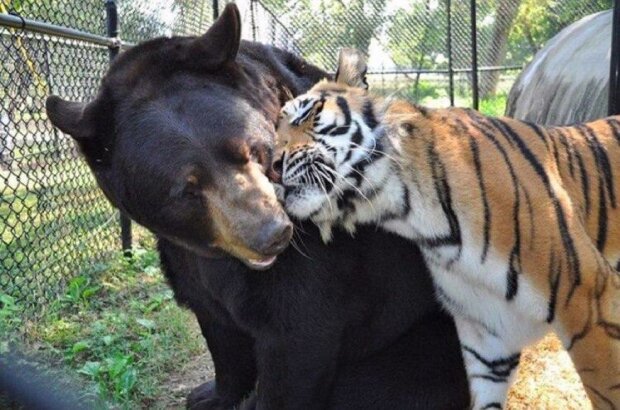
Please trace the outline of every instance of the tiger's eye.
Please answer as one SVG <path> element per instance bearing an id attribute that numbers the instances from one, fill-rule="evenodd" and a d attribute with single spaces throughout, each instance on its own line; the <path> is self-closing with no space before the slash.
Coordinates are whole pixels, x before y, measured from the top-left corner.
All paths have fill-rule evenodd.
<path id="1" fill-rule="evenodd" d="M 400 124 L 400 131 L 401 135 L 405 136 L 408 135 L 412 135 L 416 128 L 412 123 L 406 122 L 404 122 Z"/>

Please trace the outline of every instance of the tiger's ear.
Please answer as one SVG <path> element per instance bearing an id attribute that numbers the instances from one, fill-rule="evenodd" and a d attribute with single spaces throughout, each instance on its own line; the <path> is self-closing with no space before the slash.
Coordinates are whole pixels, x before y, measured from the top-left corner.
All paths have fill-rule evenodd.
<path id="1" fill-rule="evenodd" d="M 344 48 L 340 50 L 337 72 L 336 70 L 335 81 L 338 83 L 344 84 L 353 87 L 368 89 L 368 85 L 366 77 L 367 67 L 367 57 L 360 51 L 353 48 Z"/>

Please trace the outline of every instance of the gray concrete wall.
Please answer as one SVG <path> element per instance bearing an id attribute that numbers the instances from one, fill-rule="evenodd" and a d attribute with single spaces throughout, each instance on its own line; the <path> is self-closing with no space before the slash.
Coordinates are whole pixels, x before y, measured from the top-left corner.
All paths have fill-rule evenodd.
<path id="1" fill-rule="evenodd" d="M 506 115 L 515 118 L 548 125 L 561 125 L 590 120 L 606 116 L 607 108 L 611 40 L 612 12 L 606 11 L 588 16 L 567 27 L 551 39 L 535 56 L 531 63 L 526 66 L 509 92 Z"/>

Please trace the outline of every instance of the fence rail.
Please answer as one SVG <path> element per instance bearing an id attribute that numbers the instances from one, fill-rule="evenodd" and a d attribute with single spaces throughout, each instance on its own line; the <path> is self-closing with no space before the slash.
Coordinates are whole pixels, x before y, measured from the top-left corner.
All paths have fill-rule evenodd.
<path id="1" fill-rule="evenodd" d="M 17 15 L 9 14 L 0 14 L 0 26 L 16 29 L 63 38 L 87 42 L 98 45 L 105 46 L 112 48 L 127 48 L 133 45 L 130 43 L 126 43 L 115 37 L 114 38 L 106 37 L 86 32 L 52 24 L 29 19 Z"/>

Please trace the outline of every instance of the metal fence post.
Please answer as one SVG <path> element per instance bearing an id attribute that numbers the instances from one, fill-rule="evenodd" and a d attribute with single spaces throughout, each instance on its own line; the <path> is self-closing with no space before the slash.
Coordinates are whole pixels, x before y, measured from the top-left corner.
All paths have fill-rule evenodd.
<path id="1" fill-rule="evenodd" d="M 452 25 L 451 18 L 452 20 L 451 9 L 451 0 L 447 0 L 446 4 L 447 20 L 447 43 L 448 65 L 449 87 L 449 94 L 450 106 L 454 106 L 454 79 L 453 64 L 452 41 Z"/>
<path id="2" fill-rule="evenodd" d="M 479 109 L 479 97 L 478 93 L 479 89 L 478 78 L 478 58 L 477 35 L 477 23 L 476 0 L 471 0 L 470 4 L 471 20 L 471 40 L 472 62 L 472 68 L 471 66 L 472 74 L 471 82 L 472 84 L 472 100 L 473 108 L 477 110 Z"/>
<path id="3" fill-rule="evenodd" d="M 610 64 L 609 90 L 608 101 L 608 115 L 615 115 L 620 113 L 619 101 L 620 99 L 620 31 L 620 0 L 614 0 L 614 5 L 612 25 L 611 51 Z"/>
<path id="4" fill-rule="evenodd" d="M 117 39 L 119 34 L 118 23 L 118 14 L 115 0 L 106 0 L 105 5 L 106 11 L 107 33 L 108 37 L 115 39 Z M 121 243 L 125 256 L 131 256 L 132 240 L 132 235 L 131 231 L 132 229 L 130 218 L 121 211 L 119 211 L 120 216 L 121 236 Z M 110 63 L 118 55 L 120 47 L 120 40 L 117 47 L 114 45 L 109 47 L 109 53 Z"/>
<path id="5" fill-rule="evenodd" d="M 255 14 L 256 10 L 255 0 L 250 0 L 250 8 L 251 18 L 252 36 L 252 40 L 256 42 L 256 32 L 257 30 L 255 18 L 256 18 Z"/>

